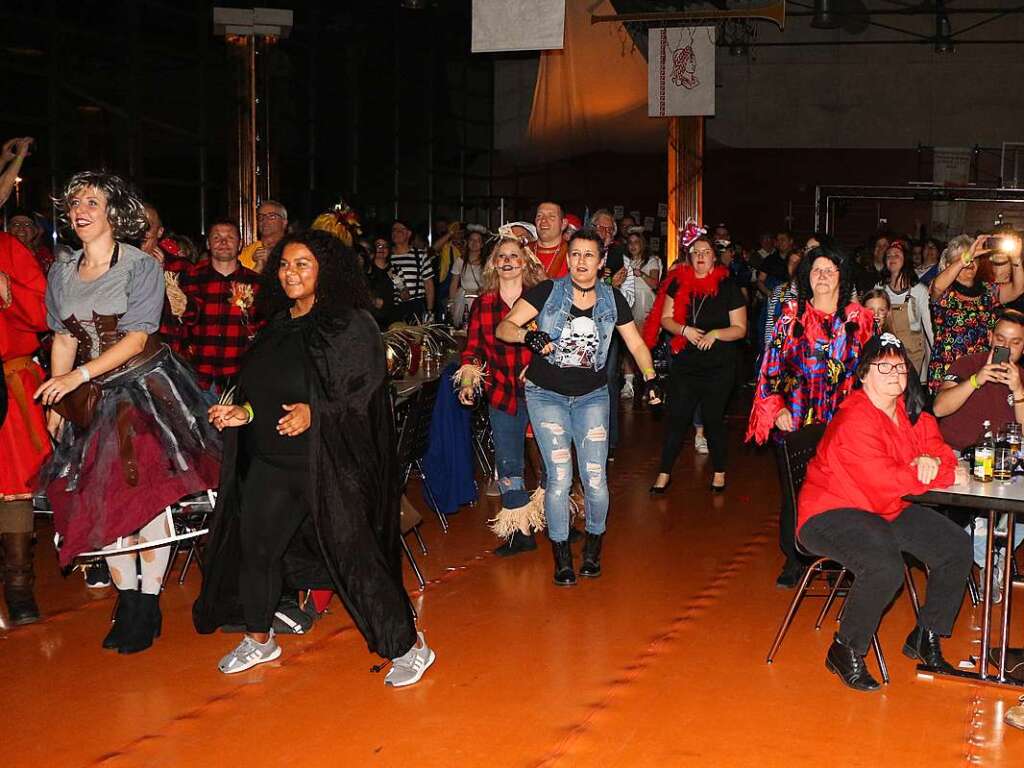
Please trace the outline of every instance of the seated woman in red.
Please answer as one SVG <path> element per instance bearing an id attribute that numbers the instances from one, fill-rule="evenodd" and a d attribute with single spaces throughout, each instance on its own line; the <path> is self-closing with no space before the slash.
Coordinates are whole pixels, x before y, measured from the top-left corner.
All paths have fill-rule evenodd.
<path id="1" fill-rule="evenodd" d="M 934 416 L 922 412 L 925 396 L 905 349 L 895 335 L 887 333 L 871 338 L 864 347 L 857 369 L 858 388 L 844 401 L 826 431 L 808 470 L 798 501 L 798 539 L 808 550 L 841 563 L 856 577 L 847 598 L 842 621 L 826 659 L 826 667 L 854 690 L 869 691 L 880 687 L 865 667 L 864 657 L 884 611 L 903 583 L 903 552 L 911 554 L 928 568 L 927 603 L 921 606 L 917 625 L 904 642 L 904 654 L 936 669 L 951 670 L 942 656 L 939 637 L 950 634 L 960 607 L 972 561 L 971 539 L 962 529 L 934 510 L 904 501 L 903 496 L 966 481 L 966 471 L 957 468 L 955 456 L 942 439 Z"/>

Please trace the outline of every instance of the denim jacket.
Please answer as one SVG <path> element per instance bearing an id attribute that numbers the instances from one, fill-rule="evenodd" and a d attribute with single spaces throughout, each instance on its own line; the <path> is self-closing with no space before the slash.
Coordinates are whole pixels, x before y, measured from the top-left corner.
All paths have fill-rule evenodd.
<path id="1" fill-rule="evenodd" d="M 571 278 L 567 276 L 553 280 L 553 289 L 537 318 L 538 329 L 548 334 L 553 340 L 557 340 L 568 323 L 573 302 L 573 289 Z M 595 370 L 600 370 L 605 366 L 617 319 L 617 310 L 613 289 L 600 280 L 596 284 L 596 300 L 592 317 L 598 333 L 598 347 L 594 365 Z M 546 358 L 550 363 L 553 359 L 553 354 Z"/>

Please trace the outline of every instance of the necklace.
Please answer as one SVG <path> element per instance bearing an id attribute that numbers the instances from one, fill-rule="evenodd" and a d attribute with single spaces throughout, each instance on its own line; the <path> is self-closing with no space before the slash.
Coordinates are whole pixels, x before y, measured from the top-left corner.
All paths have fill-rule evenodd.
<path id="1" fill-rule="evenodd" d="M 698 306 L 694 309 L 691 301 L 692 325 L 697 327 L 697 323 L 699 316 L 708 297 L 708 294 L 705 294 L 701 299 Z"/>
<path id="2" fill-rule="evenodd" d="M 573 287 L 580 292 L 585 295 L 592 292 L 596 289 L 596 284 L 587 288 L 585 288 L 579 285 L 573 280 L 571 280 Z"/>

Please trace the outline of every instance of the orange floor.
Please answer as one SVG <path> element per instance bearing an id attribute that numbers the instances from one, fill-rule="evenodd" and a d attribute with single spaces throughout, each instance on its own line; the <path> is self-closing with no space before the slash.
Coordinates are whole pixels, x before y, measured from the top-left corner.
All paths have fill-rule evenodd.
<path id="1" fill-rule="evenodd" d="M 850 692 L 822 667 L 832 624 L 815 633 L 812 604 L 800 614 L 774 665 L 763 660 L 791 593 L 775 589 L 777 484 L 770 455 L 736 447 L 725 498 L 711 498 L 706 459 L 684 452 L 669 496 L 652 502 L 646 492 L 655 470 L 660 427 L 646 413 L 624 415 L 625 440 L 611 471 L 613 499 L 602 578 L 566 590 L 552 586 L 549 548 L 504 561 L 488 553 L 494 542 L 483 526 L 493 499 L 453 516 L 451 534 L 443 536 L 432 518 L 424 526 L 431 553 L 420 561 L 431 583 L 413 599 L 438 660 L 418 687 L 386 690 L 360 637 L 337 602 L 309 636 L 282 638 L 282 659 L 233 678 L 217 673 L 216 663 L 238 636 L 196 636 L 188 611 L 199 584 L 194 572 L 183 588 L 173 582 L 163 596 L 164 634 L 150 651 L 126 658 L 99 649 L 113 607 L 111 590 L 87 591 L 77 573 L 62 580 L 42 530 L 39 600 L 48 618 L 41 624 L 0 632 L 0 756 L 5 766 L 520 766 L 844 766 L 1024 766 L 1024 733 L 1003 724 L 1002 715 L 1018 694 L 1003 688 L 920 678 L 898 649 L 912 622 L 908 601 L 900 595 L 880 629 L 893 682 L 877 695 Z M 968 654 L 977 618 L 967 606 L 946 654 L 955 662 Z M 1024 636 L 1024 608 L 1014 625 Z M 737 443 L 742 424 L 730 424 Z"/>

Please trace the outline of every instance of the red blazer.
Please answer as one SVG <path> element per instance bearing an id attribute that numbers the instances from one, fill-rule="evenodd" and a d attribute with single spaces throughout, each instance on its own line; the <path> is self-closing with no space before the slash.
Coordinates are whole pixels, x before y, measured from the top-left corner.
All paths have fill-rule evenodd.
<path id="1" fill-rule="evenodd" d="M 46 280 L 34 255 L 12 236 L 0 232 L 0 270 L 10 278 L 12 301 L 10 307 L 0 308 L 0 360 L 6 361 L 33 354 L 39 347 L 38 333 L 47 331 L 46 313 L 44 299 L 46 288 Z"/>
<path id="2" fill-rule="evenodd" d="M 951 449 L 943 440 L 934 417 L 923 412 L 916 424 L 911 426 L 901 399 L 895 423 L 872 403 L 863 389 L 857 389 L 842 403 L 837 414 L 830 423 L 809 466 L 798 500 L 798 528 L 815 515 L 838 508 L 855 508 L 874 513 L 891 522 L 909 505 L 901 496 L 950 486 L 955 480 L 956 459 Z M 940 458 L 940 470 L 930 485 L 919 483 L 916 468 L 909 463 L 922 453 Z"/>

